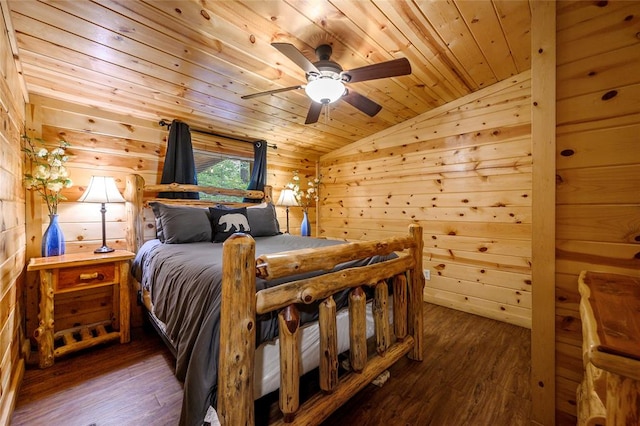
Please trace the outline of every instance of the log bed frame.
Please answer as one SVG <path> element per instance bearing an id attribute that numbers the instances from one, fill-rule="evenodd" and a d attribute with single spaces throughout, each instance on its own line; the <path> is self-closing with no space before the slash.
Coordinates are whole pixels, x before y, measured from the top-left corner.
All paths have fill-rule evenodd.
<path id="1" fill-rule="evenodd" d="M 223 271 L 220 334 L 221 345 L 219 363 L 217 413 L 222 425 L 254 425 L 253 373 L 254 369 L 256 315 L 277 311 L 280 331 L 280 408 L 284 417 L 276 423 L 319 424 L 334 411 L 403 356 L 420 362 L 423 358 L 423 293 L 422 254 L 423 250 L 422 227 L 411 223 L 408 235 L 375 241 L 361 241 L 334 246 L 285 252 L 255 257 L 255 242 L 251 236 L 235 233 L 223 244 Z M 144 222 L 143 207 L 155 198 L 145 198 L 145 194 L 167 191 L 185 192 L 199 191 L 211 194 L 224 194 L 271 201 L 271 187 L 261 191 L 231 190 L 191 185 L 170 184 L 145 186 L 143 177 L 131 174 L 127 178 L 125 195 L 128 221 L 127 246 L 134 253 L 144 242 L 143 228 Z M 299 399 L 300 356 L 299 349 L 300 320 L 296 304 L 308 304 L 319 300 L 320 353 L 319 378 L 320 392 L 301 405 Z M 344 289 L 350 289 L 349 299 L 350 373 L 338 375 L 336 308 L 332 295 Z M 341 262 L 397 252 L 398 258 L 362 267 L 349 269 L 291 282 L 255 292 L 256 277 L 270 280 L 317 270 L 331 270 Z M 362 286 L 374 287 L 373 309 L 375 334 L 375 350 L 368 354 L 365 315 L 366 300 Z M 388 311 L 388 280 L 393 289 L 393 330 L 390 329 Z M 161 199 L 162 202 L 205 206 L 213 203 L 194 200 Z"/>

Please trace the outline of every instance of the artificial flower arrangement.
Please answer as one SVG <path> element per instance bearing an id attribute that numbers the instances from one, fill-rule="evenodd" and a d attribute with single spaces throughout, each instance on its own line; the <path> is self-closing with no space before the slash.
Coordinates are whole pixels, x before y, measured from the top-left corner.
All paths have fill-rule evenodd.
<path id="1" fill-rule="evenodd" d="M 57 214 L 59 201 L 67 199 L 59 192 L 64 188 L 71 188 L 72 182 L 64 165 L 69 159 L 66 150 L 70 144 L 63 140 L 59 141 L 58 146 L 50 150 L 45 145 L 45 141 L 41 139 L 37 138 L 33 141 L 28 135 L 23 135 L 22 138 L 25 143 L 22 149 L 32 163 L 32 173 L 24 173 L 24 182 L 27 189 L 36 191 L 46 203 L 50 215 Z"/>
<path id="2" fill-rule="evenodd" d="M 293 172 L 292 182 L 288 183 L 285 187 L 292 190 L 298 205 L 302 207 L 305 212 L 307 212 L 309 207 L 313 204 L 314 201 L 317 202 L 319 198 L 318 189 L 321 180 L 317 178 L 308 181 L 306 189 L 300 186 L 301 184 L 298 169 Z"/>

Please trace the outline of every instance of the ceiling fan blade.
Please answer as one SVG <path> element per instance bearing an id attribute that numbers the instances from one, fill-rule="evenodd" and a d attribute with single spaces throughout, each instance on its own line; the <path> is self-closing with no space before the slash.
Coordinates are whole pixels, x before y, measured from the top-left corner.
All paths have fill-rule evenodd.
<path id="1" fill-rule="evenodd" d="M 371 117 L 375 116 L 382 108 L 381 106 L 368 98 L 353 91 L 349 90 L 347 94 L 343 95 L 341 99 L 345 101 L 361 111 Z"/>
<path id="2" fill-rule="evenodd" d="M 383 78 L 405 75 L 411 74 L 411 66 L 409 62 L 406 58 L 398 59 L 370 65 L 343 72 L 343 79 L 347 82 L 358 82 Z"/>
<path id="3" fill-rule="evenodd" d="M 300 85 L 296 86 L 294 86 L 266 91 L 248 95 L 241 96 L 241 99 L 250 99 L 261 96 L 274 94 L 292 90 L 300 89 L 304 87 Z"/>
<path id="4" fill-rule="evenodd" d="M 319 75 L 321 73 L 312 62 L 305 56 L 293 45 L 289 43 L 272 43 L 271 45 L 277 49 L 291 60 L 308 74 L 315 74 Z"/>
<path id="5" fill-rule="evenodd" d="M 305 124 L 312 124 L 317 122 L 321 113 L 323 104 L 322 103 L 312 102 L 309 109 L 305 122 Z"/>

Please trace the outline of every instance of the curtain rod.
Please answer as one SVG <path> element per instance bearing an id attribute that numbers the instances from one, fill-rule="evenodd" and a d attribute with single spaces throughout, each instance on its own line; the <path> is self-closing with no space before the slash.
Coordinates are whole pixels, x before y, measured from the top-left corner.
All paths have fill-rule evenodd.
<path id="1" fill-rule="evenodd" d="M 190 131 L 203 134 L 214 136 L 246 143 L 253 143 L 256 141 L 251 141 L 246 139 L 238 138 L 226 135 L 224 135 L 209 131 L 206 130 L 196 129 L 190 127 Z M 158 122 L 160 126 L 165 126 L 169 128 L 171 124 L 168 120 L 162 119 Z M 277 145 L 273 144 L 268 144 L 267 142 L 267 147 L 274 149 L 277 149 Z"/>

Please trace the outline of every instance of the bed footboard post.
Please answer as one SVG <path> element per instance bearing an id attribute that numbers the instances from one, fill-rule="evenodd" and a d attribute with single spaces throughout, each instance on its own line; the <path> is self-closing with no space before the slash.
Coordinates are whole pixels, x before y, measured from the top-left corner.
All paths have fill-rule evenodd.
<path id="1" fill-rule="evenodd" d="M 222 425 L 254 425 L 254 407 L 253 376 L 255 356 L 256 322 L 256 280 L 255 243 L 251 235 L 233 234 L 223 244 L 223 262 L 222 295 L 220 314 L 220 353 L 218 367 L 218 387 L 217 414 Z"/>
<path id="2" fill-rule="evenodd" d="M 412 251 L 415 263 L 415 267 L 410 272 L 409 309 L 409 332 L 413 337 L 415 342 L 412 350 L 408 355 L 410 359 L 422 361 L 423 357 L 423 303 L 424 279 L 422 266 L 423 252 L 423 241 L 422 226 L 415 224 L 410 224 L 409 231 L 415 242 L 414 247 Z"/>
<path id="3" fill-rule="evenodd" d="M 143 217 L 142 208 L 143 198 L 144 180 L 140 175 L 134 174 L 132 175 L 127 175 L 126 180 L 125 194 L 127 222 L 133 228 L 127 230 L 126 240 L 127 244 L 127 249 L 135 254 L 142 245 L 144 241 L 143 230 Z"/>

